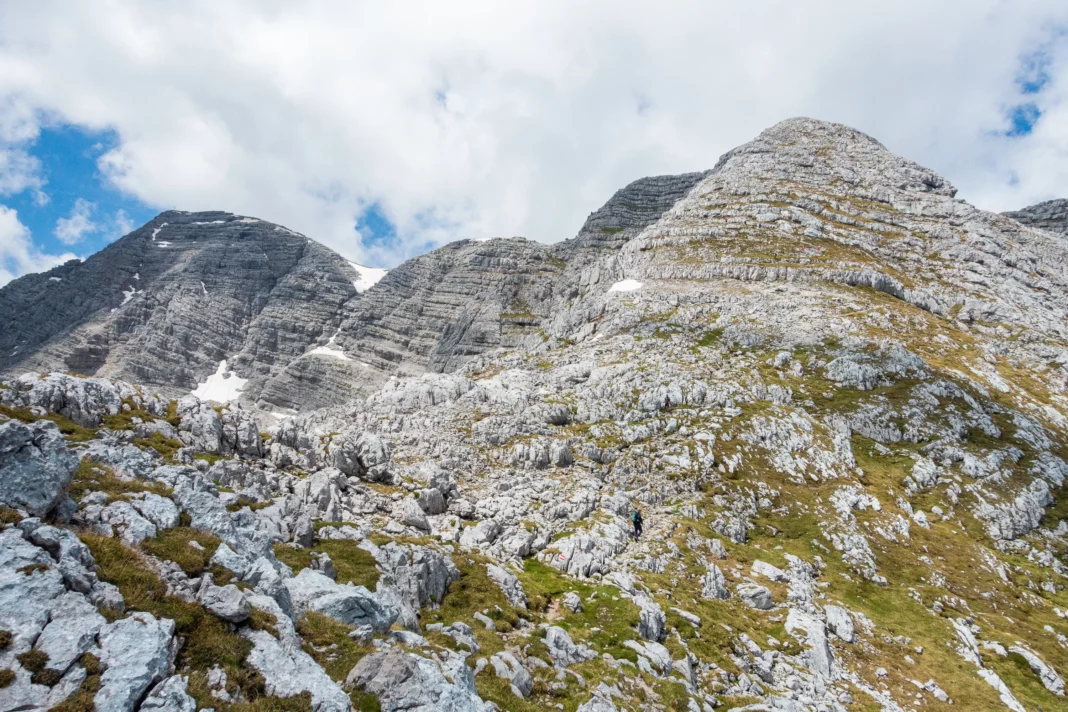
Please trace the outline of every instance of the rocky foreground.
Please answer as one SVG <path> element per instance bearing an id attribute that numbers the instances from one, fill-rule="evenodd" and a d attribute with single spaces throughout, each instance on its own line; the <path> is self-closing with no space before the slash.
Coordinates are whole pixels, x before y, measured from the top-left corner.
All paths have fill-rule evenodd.
<path id="1" fill-rule="evenodd" d="M 578 237 L 546 256 L 519 240 L 453 247 L 496 275 L 487 299 L 497 320 L 480 317 L 394 360 L 377 317 L 341 322 L 327 348 L 346 374 L 364 357 L 404 365 L 347 403 L 268 421 L 248 403 L 215 404 L 117 380 L 35 371 L 0 384 L 0 710 L 542 710 L 776 710 L 1063 709 L 1068 668 L 1068 530 L 1065 483 L 1068 472 L 1068 243 L 1057 233 L 1060 205 L 1041 206 L 1017 220 L 981 211 L 956 198 L 949 182 L 844 126 L 792 119 L 726 156 L 708 173 L 635 183 L 592 217 Z M 362 314 L 379 314 L 404 281 L 421 285 L 440 254 L 366 291 Z M 390 323 L 417 341 L 432 323 L 415 288 L 402 294 Z M 627 516 L 636 505 L 644 513 L 645 535 L 633 541 Z M 501 314 L 501 284 L 527 296 Z M 451 288 L 434 290 L 433 308 L 445 313 Z M 473 338 L 491 322 L 500 326 L 491 340 Z"/>

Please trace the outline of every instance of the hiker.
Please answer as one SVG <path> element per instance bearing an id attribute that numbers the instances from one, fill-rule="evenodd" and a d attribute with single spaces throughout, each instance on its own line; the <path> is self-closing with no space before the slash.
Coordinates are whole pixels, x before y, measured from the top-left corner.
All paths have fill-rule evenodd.
<path id="1" fill-rule="evenodd" d="M 665 399 L 664 409 L 669 409 L 670 407 L 670 396 L 666 394 Z"/>
<path id="2" fill-rule="evenodd" d="M 634 538 L 636 542 L 643 531 L 643 522 L 642 515 L 639 509 L 636 508 L 631 514 L 631 518 L 634 528 Z"/>

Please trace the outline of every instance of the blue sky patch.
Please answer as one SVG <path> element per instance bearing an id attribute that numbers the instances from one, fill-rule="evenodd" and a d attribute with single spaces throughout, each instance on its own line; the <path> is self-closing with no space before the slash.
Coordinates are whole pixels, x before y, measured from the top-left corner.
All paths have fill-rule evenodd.
<path id="1" fill-rule="evenodd" d="M 91 132 L 68 126 L 44 129 L 34 144 L 27 149 L 40 162 L 42 175 L 46 182 L 41 191 L 50 198 L 42 205 L 34 191 L 29 190 L 0 199 L 4 205 L 17 210 L 19 219 L 31 232 L 34 242 L 46 253 L 57 254 L 72 252 L 81 256 L 92 254 L 132 229 L 139 227 L 160 212 L 109 185 L 97 168 L 97 159 L 119 141 L 112 131 Z M 83 213 L 92 227 L 82 232 L 81 239 L 72 244 L 66 244 L 54 235 L 58 220 L 69 218 L 79 202 Z"/>

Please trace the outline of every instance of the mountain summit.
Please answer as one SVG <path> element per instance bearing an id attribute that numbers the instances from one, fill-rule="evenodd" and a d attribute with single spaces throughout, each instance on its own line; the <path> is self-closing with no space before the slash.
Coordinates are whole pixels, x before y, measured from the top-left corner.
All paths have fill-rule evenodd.
<path id="1" fill-rule="evenodd" d="M 21 278 L 0 291 L 0 344 L 8 377 L 0 392 L 0 709 L 298 709 L 316 712 L 565 709 L 579 712 L 1007 709 L 1016 712 L 1065 708 L 1068 656 L 1068 256 L 1062 200 L 999 216 L 959 199 L 951 183 L 850 127 L 798 117 L 778 124 L 701 172 L 641 179 L 621 189 L 568 240 L 549 246 L 518 238 L 457 242 L 404 263 L 368 286 L 368 273 L 307 238 L 275 225 L 224 213 L 166 213 L 84 262 Z"/>

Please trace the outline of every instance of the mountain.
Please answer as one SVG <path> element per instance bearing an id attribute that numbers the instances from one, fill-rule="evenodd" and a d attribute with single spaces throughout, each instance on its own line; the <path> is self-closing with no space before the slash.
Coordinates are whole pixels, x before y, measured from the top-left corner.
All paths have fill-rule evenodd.
<path id="1" fill-rule="evenodd" d="M 0 709 L 246 709 L 361 710 L 743 710 L 1048 710 L 1064 708 L 1068 665 L 1068 249 L 1054 204 L 1000 216 L 969 205 L 945 179 L 848 126 L 797 117 L 773 126 L 702 173 L 639 180 L 615 194 L 571 239 L 549 247 L 518 238 L 457 242 L 398 266 L 361 293 L 355 268 L 304 238 L 226 214 L 198 215 L 165 241 L 191 243 L 149 270 L 153 231 L 180 218 L 171 212 L 113 245 L 113 255 L 17 281 L 1 302 L 27 353 L 10 364 L 31 372 L 0 383 L 0 644 Z M 132 377 L 131 364 L 165 374 L 188 362 L 200 369 L 167 391 Z M 69 375 L 63 358 L 87 352 L 91 328 L 102 334 L 94 377 Z M 220 307 L 192 299 L 203 275 L 209 296 L 226 275 L 249 290 L 239 308 L 236 285 Z M 259 275 L 259 244 L 278 254 L 271 281 Z M 121 303 L 133 273 L 147 285 Z M 179 351 L 149 358 L 132 346 Z"/>
<path id="2" fill-rule="evenodd" d="M 1023 224 L 1053 232 L 1064 234 L 1068 234 L 1068 198 L 1048 201 L 1031 206 L 1018 211 L 1003 213 L 1007 216 Z"/>

